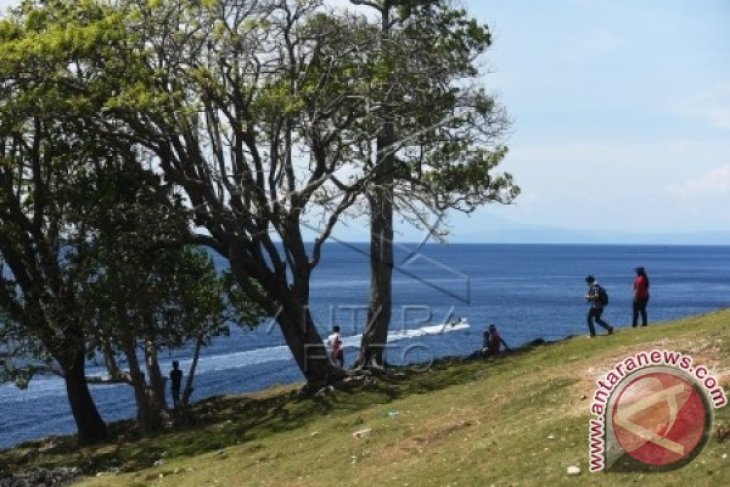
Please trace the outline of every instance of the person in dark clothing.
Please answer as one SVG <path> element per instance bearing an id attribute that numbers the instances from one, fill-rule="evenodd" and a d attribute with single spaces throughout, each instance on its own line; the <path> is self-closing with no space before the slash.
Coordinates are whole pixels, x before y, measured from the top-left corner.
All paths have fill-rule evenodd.
<path id="1" fill-rule="evenodd" d="M 647 314 L 646 307 L 649 300 L 649 279 L 644 268 L 642 267 L 635 268 L 636 276 L 634 283 L 633 315 L 632 320 L 632 327 L 636 327 L 638 323 L 638 318 L 640 313 L 642 320 L 642 326 L 647 326 Z"/>
<path id="2" fill-rule="evenodd" d="M 183 373 L 179 368 L 179 362 L 176 360 L 172 362 L 173 368 L 170 372 L 169 376 L 171 381 L 171 391 L 173 400 L 173 404 L 176 408 L 180 401 L 180 392 Z"/>
<path id="3" fill-rule="evenodd" d="M 495 325 L 489 325 L 482 336 L 482 349 L 477 351 L 472 354 L 472 357 L 487 357 L 491 355 L 497 355 L 500 350 L 500 346 L 503 345 L 505 350 L 509 350 L 510 348 L 499 333 Z"/>
<path id="4" fill-rule="evenodd" d="M 503 344 L 505 350 L 509 350 L 509 347 L 502 337 L 494 324 L 490 324 L 484 334 L 482 354 L 484 356 L 500 354 L 500 348 Z"/>
<path id="5" fill-rule="evenodd" d="M 588 275 L 585 280 L 586 284 L 590 287 L 586 296 L 586 300 L 590 303 L 590 308 L 586 319 L 590 334 L 591 337 L 595 337 L 594 321 L 599 325 L 608 331 L 609 336 L 614 332 L 613 327 L 603 320 L 601 318 L 604 309 L 604 305 L 601 299 L 601 295 L 605 293 L 594 276 Z"/>
<path id="6" fill-rule="evenodd" d="M 494 324 L 489 324 L 488 329 L 483 332 L 483 340 L 482 347 L 467 356 L 467 359 L 472 360 L 481 358 L 485 358 L 491 355 L 497 355 L 500 351 L 500 345 L 503 345 L 505 351 L 511 350 L 502 337 Z M 466 321 L 462 319 L 461 321 Z"/>

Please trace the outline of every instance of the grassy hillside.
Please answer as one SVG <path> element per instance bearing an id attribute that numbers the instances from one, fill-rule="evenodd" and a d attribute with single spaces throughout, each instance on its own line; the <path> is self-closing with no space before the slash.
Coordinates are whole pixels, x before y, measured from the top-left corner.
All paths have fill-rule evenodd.
<path id="1" fill-rule="evenodd" d="M 712 440 L 698 459 L 678 471 L 657 474 L 587 473 L 588 408 L 595 380 L 626 355 L 657 347 L 691 353 L 697 362 L 709 366 L 730 393 L 730 310 L 656 326 L 624 330 L 594 339 L 581 337 L 486 361 L 443 361 L 426 372 L 407 371 L 397 377 L 360 387 L 356 394 L 340 391 L 319 399 L 298 399 L 291 388 L 274 389 L 258 395 L 220 398 L 197 405 L 200 421 L 195 428 L 146 439 L 121 436 L 115 444 L 97 449 L 73 450 L 60 446 L 39 454 L 37 445 L 0 454 L 0 462 L 78 465 L 87 471 L 102 470 L 101 475 L 83 479 L 79 485 L 94 486 L 157 485 L 161 486 L 244 485 L 286 485 L 305 486 L 382 484 L 403 486 L 438 485 L 631 485 L 730 485 L 730 438 L 721 442 L 721 433 L 730 423 L 730 406 L 717 412 Z M 578 477 L 568 477 L 566 467 L 577 464 L 582 471 Z M 363 438 L 353 438 L 353 432 L 369 428 L 371 432 Z"/>

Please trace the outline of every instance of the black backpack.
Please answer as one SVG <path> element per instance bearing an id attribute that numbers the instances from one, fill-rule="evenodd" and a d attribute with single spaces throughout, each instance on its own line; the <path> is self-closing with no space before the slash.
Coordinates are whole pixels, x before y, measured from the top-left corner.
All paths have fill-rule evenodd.
<path id="1" fill-rule="evenodd" d="M 597 286 L 598 296 L 598 302 L 603 306 L 605 306 L 609 304 L 609 298 L 608 294 L 605 289 L 601 286 Z"/>

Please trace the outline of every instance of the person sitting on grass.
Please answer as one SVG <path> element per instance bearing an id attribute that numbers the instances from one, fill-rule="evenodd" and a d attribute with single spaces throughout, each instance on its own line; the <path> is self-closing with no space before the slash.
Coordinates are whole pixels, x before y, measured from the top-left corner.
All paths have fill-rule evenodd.
<path id="1" fill-rule="evenodd" d="M 505 351 L 510 349 L 506 342 L 504 340 L 494 324 L 490 324 L 484 334 L 484 338 L 482 352 L 483 357 L 500 354 L 500 348 L 503 344 Z"/>

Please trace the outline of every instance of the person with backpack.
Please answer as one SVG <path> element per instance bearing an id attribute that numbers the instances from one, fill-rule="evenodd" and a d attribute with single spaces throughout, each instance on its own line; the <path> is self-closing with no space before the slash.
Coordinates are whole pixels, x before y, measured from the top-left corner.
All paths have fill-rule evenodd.
<path id="1" fill-rule="evenodd" d="M 587 323 L 591 337 L 595 337 L 594 321 L 599 325 L 608 331 L 609 336 L 615 329 L 601 318 L 604 308 L 608 303 L 608 295 L 606 291 L 598 282 L 594 276 L 588 275 L 585 279 L 586 284 L 590 287 L 586 296 L 586 300 L 591 304 L 587 316 Z"/>
<path id="2" fill-rule="evenodd" d="M 646 308 L 649 298 L 649 279 L 644 268 L 642 267 L 638 267 L 634 269 L 636 273 L 636 277 L 634 281 L 634 291 L 633 308 L 632 327 L 637 327 L 639 314 L 641 314 L 642 322 L 642 326 L 647 326 L 647 315 Z"/>
<path id="3" fill-rule="evenodd" d="M 337 364 L 340 368 L 344 368 L 344 355 L 343 344 L 340 332 L 340 327 L 337 325 L 335 325 L 332 332 L 329 336 L 327 340 L 327 345 L 330 349 L 330 357 L 333 363 Z"/>

